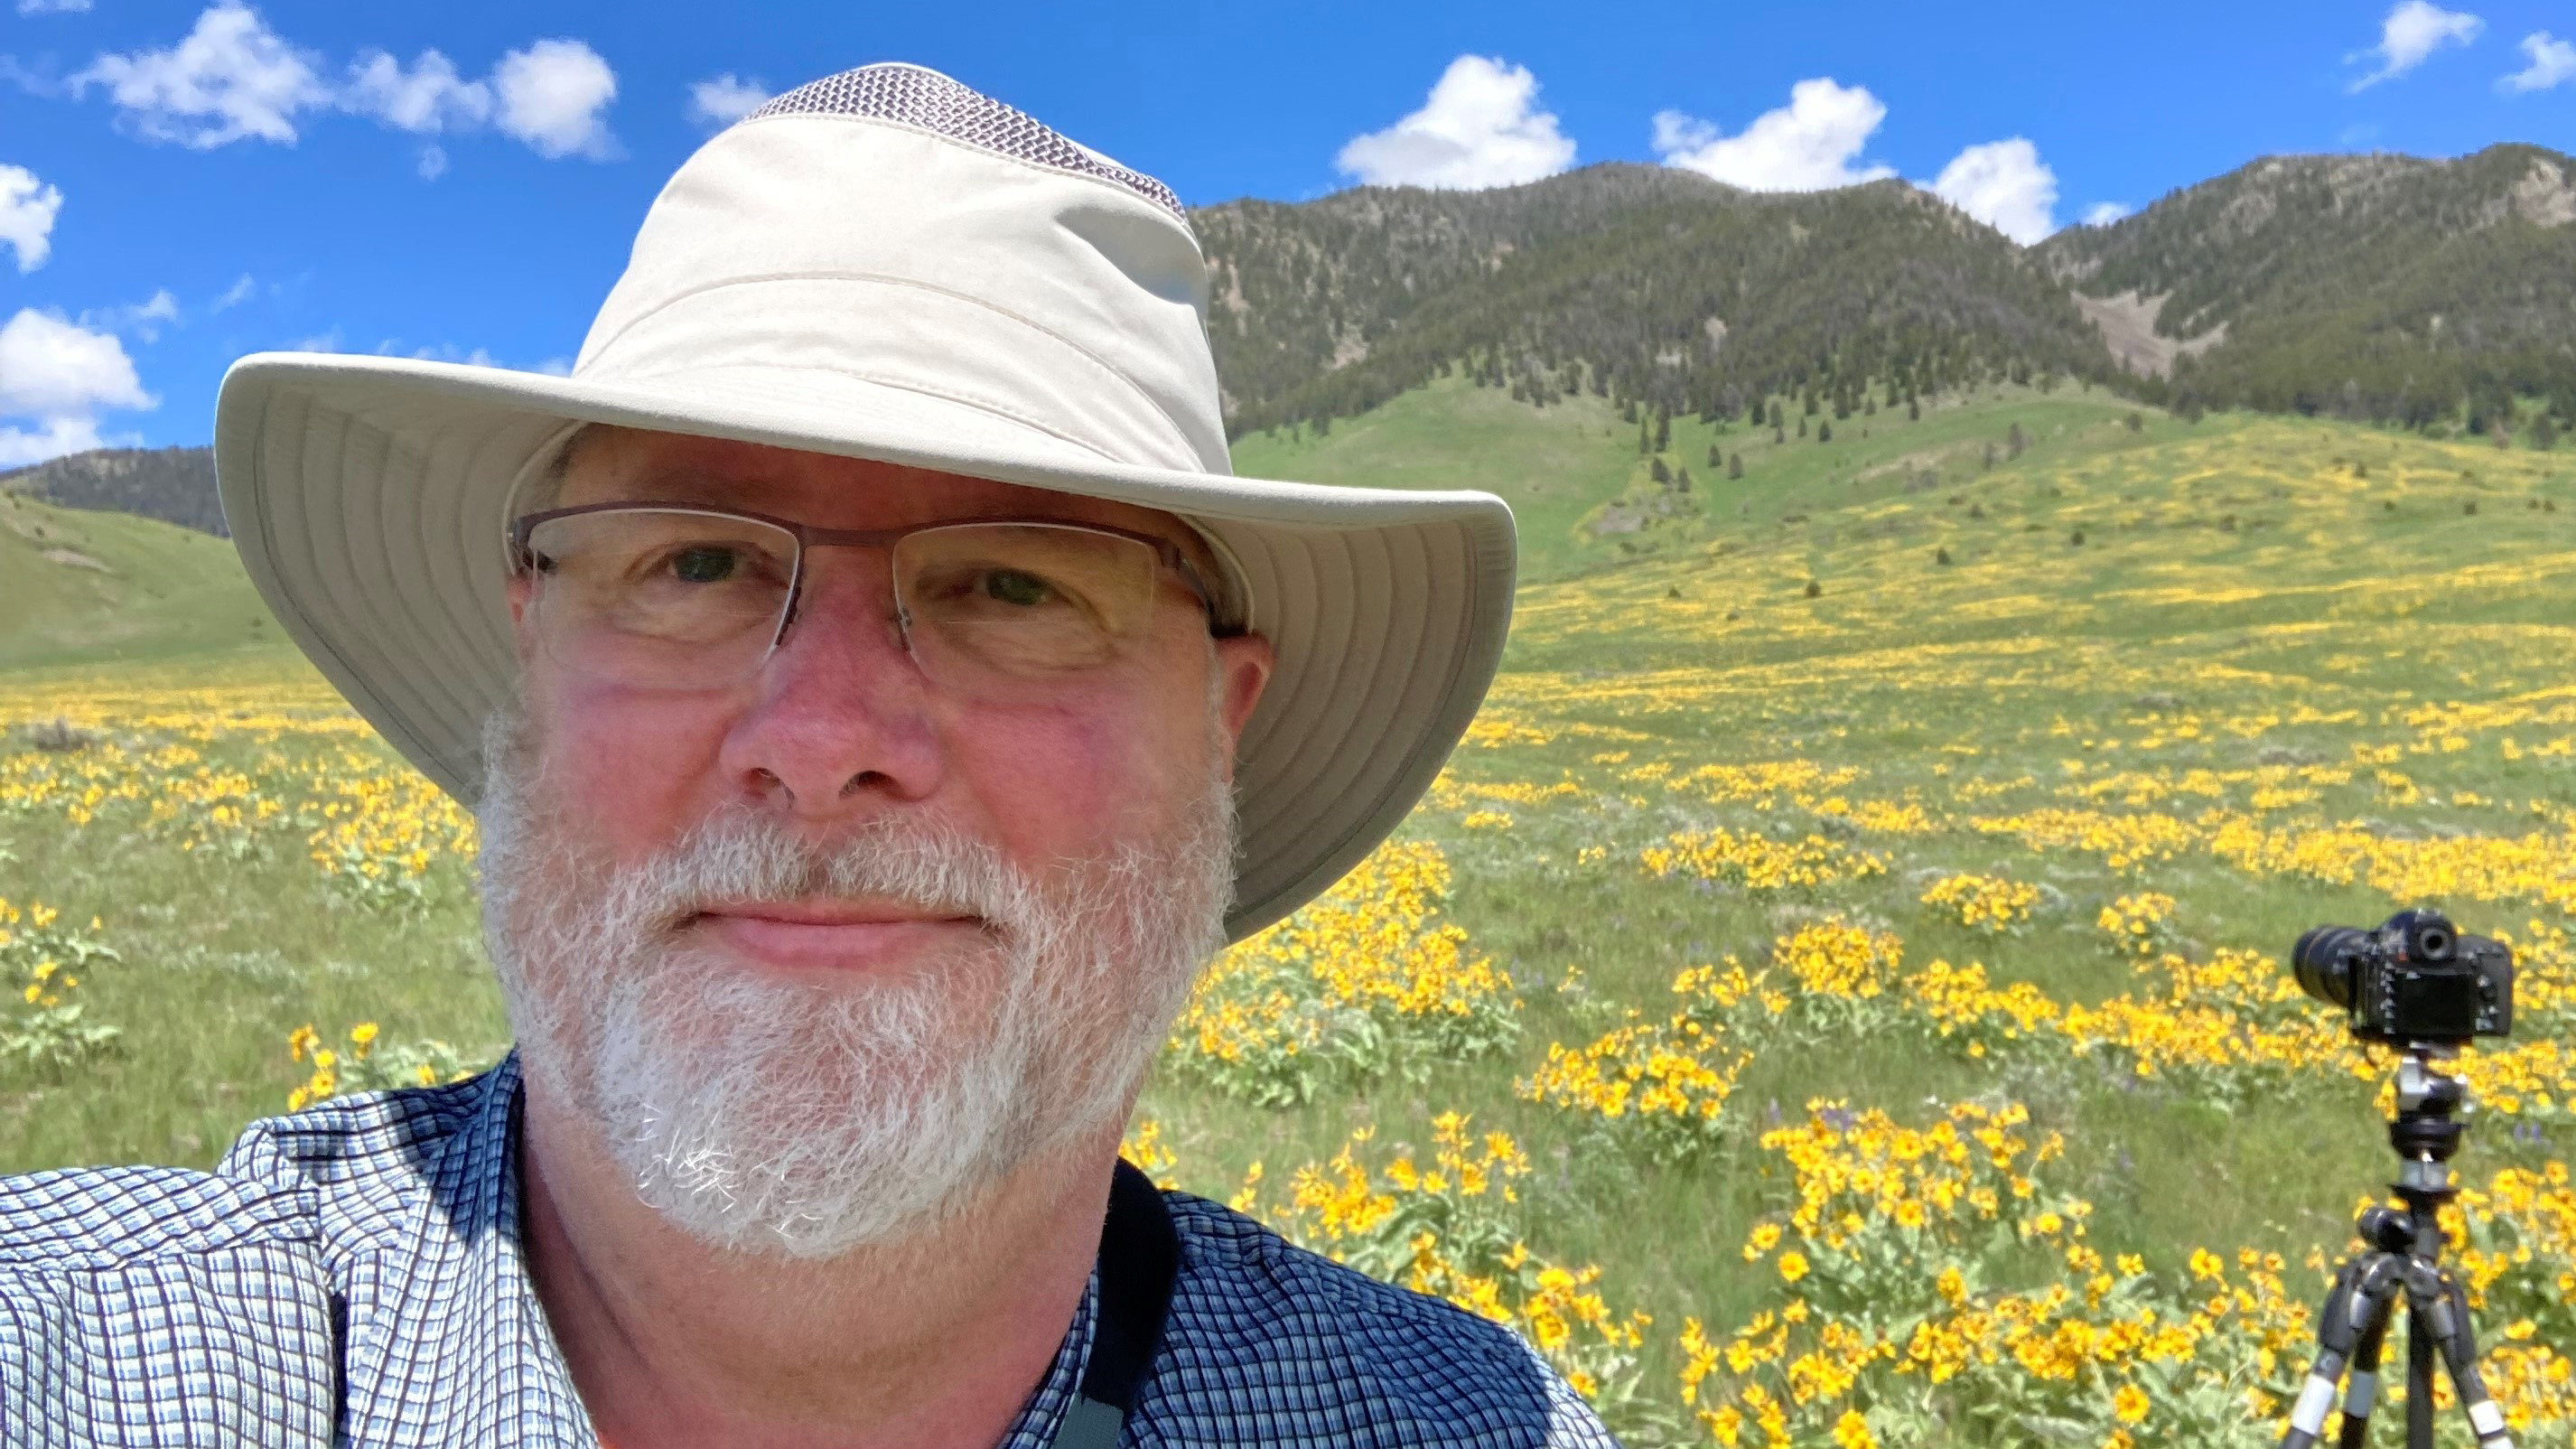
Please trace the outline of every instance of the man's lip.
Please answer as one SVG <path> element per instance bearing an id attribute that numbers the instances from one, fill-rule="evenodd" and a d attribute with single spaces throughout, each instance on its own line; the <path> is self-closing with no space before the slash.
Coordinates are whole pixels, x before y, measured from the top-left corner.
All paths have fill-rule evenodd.
<path id="1" fill-rule="evenodd" d="M 718 918 L 808 926 L 853 926 L 922 923 L 976 923 L 974 916 L 890 903 L 785 901 L 779 902 L 726 902 L 703 907 L 696 914 L 697 919 Z"/>
<path id="2" fill-rule="evenodd" d="M 886 902 L 799 902 L 730 903 L 701 909 L 687 924 L 735 953 L 773 969 L 797 973 L 898 970 L 926 959 L 924 952 L 944 952 L 960 926 L 982 932 L 988 923 L 974 915 L 947 914 Z"/>

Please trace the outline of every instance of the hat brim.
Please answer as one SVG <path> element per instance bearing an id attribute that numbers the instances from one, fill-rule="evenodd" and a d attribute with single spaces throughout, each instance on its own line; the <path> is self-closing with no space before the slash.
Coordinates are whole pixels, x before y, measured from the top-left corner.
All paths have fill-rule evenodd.
<path id="1" fill-rule="evenodd" d="M 1240 849 L 1229 936 L 1249 936 L 1327 888 L 1393 831 L 1431 782 L 1477 710 L 1500 658 L 1513 600 L 1514 534 L 1509 508 L 1491 494 L 1350 488 L 1131 466 L 984 407 L 838 373 L 792 368 L 698 371 L 681 378 L 605 382 L 406 359 L 266 352 L 230 368 L 219 393 L 215 446 L 222 508 L 250 577 L 289 634 L 362 716 L 438 786 L 470 805 L 480 794 L 482 724 L 517 688 L 503 543 L 512 486 L 568 423 L 595 422 L 747 441 L 933 469 L 1162 509 L 1190 520 L 1228 549 L 1250 589 L 1250 626 L 1273 643 L 1277 667 L 1239 745 L 1236 772 Z"/>

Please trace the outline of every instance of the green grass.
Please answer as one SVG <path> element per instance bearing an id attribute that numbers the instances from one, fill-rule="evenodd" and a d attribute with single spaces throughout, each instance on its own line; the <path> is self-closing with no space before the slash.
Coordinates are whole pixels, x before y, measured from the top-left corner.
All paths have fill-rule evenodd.
<path id="1" fill-rule="evenodd" d="M 228 541 L 133 515 L 55 507 L 13 492 L 0 494 L 0 669 L 109 660 L 139 661 L 243 649 L 291 652 Z"/>

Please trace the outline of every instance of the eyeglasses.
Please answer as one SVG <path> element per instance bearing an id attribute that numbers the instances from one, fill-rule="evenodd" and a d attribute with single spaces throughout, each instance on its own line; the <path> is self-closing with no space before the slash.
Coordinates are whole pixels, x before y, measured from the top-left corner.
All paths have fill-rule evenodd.
<path id="1" fill-rule="evenodd" d="M 1216 633 L 1230 632 L 1215 590 L 1170 539 L 1103 526 L 1024 518 L 971 520 L 886 530 L 830 530 L 743 511 L 655 503 L 605 503 L 520 516 L 509 530 L 512 567 L 532 581 L 531 627 L 541 652 L 562 666 L 633 687 L 687 689 L 736 684 L 759 670 L 795 621 L 808 550 L 820 546 L 886 548 L 890 559 L 898 630 L 908 652 L 940 687 L 978 694 L 1023 692 L 1032 684 L 1103 669 L 1130 655 L 1150 627 L 1162 568 L 1169 568 L 1199 601 Z"/>

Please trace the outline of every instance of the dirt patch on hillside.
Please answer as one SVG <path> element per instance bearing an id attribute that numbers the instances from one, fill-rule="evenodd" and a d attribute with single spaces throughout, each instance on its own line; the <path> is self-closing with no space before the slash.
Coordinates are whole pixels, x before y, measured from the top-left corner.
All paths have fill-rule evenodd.
<path id="1" fill-rule="evenodd" d="M 1978 440 L 1968 440 L 1935 449 L 1918 450 L 1859 469 L 1854 476 L 1859 481 L 1866 481 L 1891 474 L 1902 474 L 1910 478 L 1929 472 L 1938 473 L 1953 459 L 1981 457 L 1986 444 Z"/>
<path id="2" fill-rule="evenodd" d="M 2223 342 L 2227 328 L 2225 322 L 2196 338 L 2180 339 L 2159 334 L 2154 324 L 2170 293 L 2143 297 L 2133 290 L 2107 297 L 2092 297 L 2079 292 L 2070 293 L 2079 310 L 2097 327 L 2115 358 L 2129 371 L 2156 377 L 2169 376 L 2175 359 L 2204 351 Z"/>

